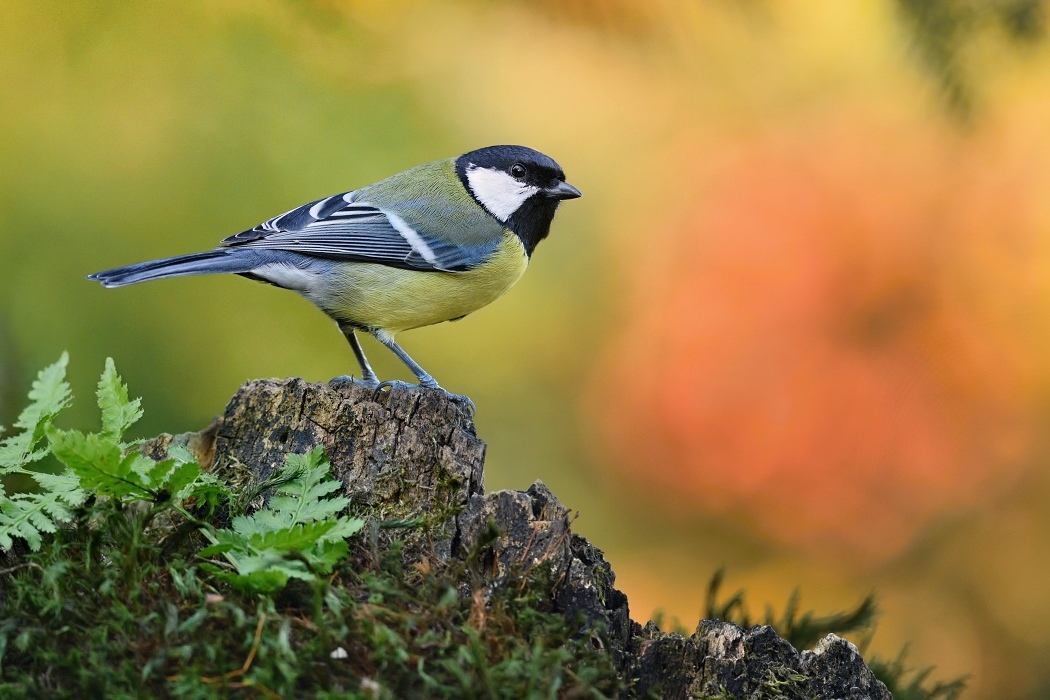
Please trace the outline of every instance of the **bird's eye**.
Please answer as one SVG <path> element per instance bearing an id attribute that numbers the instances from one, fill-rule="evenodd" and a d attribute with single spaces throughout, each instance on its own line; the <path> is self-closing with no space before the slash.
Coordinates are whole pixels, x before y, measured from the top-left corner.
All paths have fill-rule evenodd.
<path id="1" fill-rule="evenodd" d="M 520 179 L 526 175 L 527 171 L 526 167 L 519 163 L 517 163 L 512 166 L 510 170 L 510 174 L 514 177 Z"/>

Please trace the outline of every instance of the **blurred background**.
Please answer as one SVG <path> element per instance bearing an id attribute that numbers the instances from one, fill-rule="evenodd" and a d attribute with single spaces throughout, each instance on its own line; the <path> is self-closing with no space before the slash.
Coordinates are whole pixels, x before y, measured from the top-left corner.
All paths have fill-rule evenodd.
<path id="1" fill-rule="evenodd" d="M 970 674 L 969 698 L 1050 698 L 1050 88 L 1043 0 L 546 0 L 535 2 L 448 0 L 193 0 L 160 4 L 7 0 L 0 7 L 0 424 L 11 425 L 34 373 L 68 348 L 76 403 L 66 422 L 83 426 L 97 420 L 91 394 L 108 355 L 147 408 L 140 435 L 200 429 L 251 378 L 300 376 L 319 382 L 357 368 L 333 323 L 293 294 L 233 277 L 189 278 L 107 291 L 83 278 L 98 269 L 197 250 L 306 201 L 366 184 L 415 164 L 495 143 L 524 143 L 556 157 L 585 198 L 565 204 L 524 279 L 504 299 L 460 322 L 406 333 L 399 340 L 443 385 L 476 401 L 478 432 L 489 444 L 487 487 L 522 489 L 541 478 L 580 516 L 574 528 L 606 551 L 639 622 L 658 611 L 692 629 L 713 571 L 728 566 L 727 588 L 746 588 L 756 614 L 800 588 L 803 605 L 825 613 L 848 607 L 874 589 L 884 610 L 870 650 L 888 658 L 910 642 L 909 664 L 936 667 L 936 678 Z M 391 354 L 369 341 L 365 348 L 381 377 L 410 378 Z"/>

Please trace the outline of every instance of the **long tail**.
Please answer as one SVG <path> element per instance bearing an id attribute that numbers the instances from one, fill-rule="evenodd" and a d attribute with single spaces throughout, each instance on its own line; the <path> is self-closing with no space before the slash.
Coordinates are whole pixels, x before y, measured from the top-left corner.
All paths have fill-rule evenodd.
<path id="1" fill-rule="evenodd" d="M 206 274 L 227 273 L 246 273 L 259 264 L 257 257 L 247 251 L 220 249 L 210 251 L 145 262 L 108 270 L 89 275 L 88 279 L 97 281 L 107 288 L 118 287 L 146 281 L 171 277 Z"/>

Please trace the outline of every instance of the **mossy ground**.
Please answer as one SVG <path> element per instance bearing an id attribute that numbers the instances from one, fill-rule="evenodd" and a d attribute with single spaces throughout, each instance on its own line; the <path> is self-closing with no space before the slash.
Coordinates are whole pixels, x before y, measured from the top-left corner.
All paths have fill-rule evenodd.
<path id="1" fill-rule="evenodd" d="M 366 531 L 355 538 L 351 556 L 328 580 L 316 586 L 295 582 L 276 597 L 250 596 L 212 582 L 193 558 L 201 543 L 174 530 L 161 540 L 144 535 L 147 514 L 118 513 L 106 502 L 86 508 L 79 520 L 36 552 L 6 557 L 0 582 L 0 697 L 213 698 L 217 697 L 484 698 L 611 697 L 624 690 L 608 655 L 593 647 L 576 623 L 550 611 L 542 567 L 514 585 L 496 586 L 471 572 L 470 562 L 403 567 L 399 543 L 380 550 Z"/>
<path id="2" fill-rule="evenodd" d="M 212 580 L 194 557 L 202 545 L 192 530 L 146 527 L 150 512 L 118 512 L 111 503 L 94 503 L 82 510 L 77 521 L 35 553 L 15 552 L 0 567 L 0 697 L 7 698 L 404 698 L 611 698 L 628 692 L 611 659 L 575 621 L 551 610 L 545 570 L 540 566 L 512 584 L 496 585 L 477 569 L 480 551 L 460 562 L 404 566 L 400 542 L 381 546 L 376 523 L 354 538 L 350 557 L 327 581 L 315 586 L 295 581 L 276 597 L 246 595 Z M 955 698 L 962 684 L 935 684 L 907 673 L 900 661 L 873 665 L 898 698 Z M 792 697 L 789 678 L 771 678 L 770 697 Z"/>

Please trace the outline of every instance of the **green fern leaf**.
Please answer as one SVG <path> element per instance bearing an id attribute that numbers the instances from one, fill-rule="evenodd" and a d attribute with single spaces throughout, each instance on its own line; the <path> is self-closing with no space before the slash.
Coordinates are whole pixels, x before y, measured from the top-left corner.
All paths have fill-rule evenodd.
<path id="1" fill-rule="evenodd" d="M 133 470 L 141 476 L 144 485 L 154 491 L 158 491 L 162 489 L 176 463 L 175 459 L 170 459 L 154 462 L 143 455 L 138 468 L 133 467 Z"/>
<path id="2" fill-rule="evenodd" d="M 24 465 L 40 460 L 48 453 L 47 449 L 38 449 L 39 444 L 55 416 L 70 403 L 70 388 L 65 379 L 66 368 L 68 364 L 68 353 L 63 352 L 59 360 L 39 372 L 28 395 L 30 403 L 20 414 L 14 425 L 22 431 L 0 441 L 0 474 L 23 471 Z"/>
<path id="3" fill-rule="evenodd" d="M 79 478 L 71 472 L 66 471 L 58 474 L 43 472 L 33 472 L 32 477 L 43 490 L 56 493 L 72 506 L 79 506 L 86 498 L 86 492 L 81 489 Z"/>
<path id="4" fill-rule="evenodd" d="M 306 552 L 311 550 L 330 531 L 337 525 L 335 520 L 302 523 L 291 527 L 254 534 L 250 539 L 251 545 L 260 551 L 271 550 L 278 552 L 288 552 L 295 551 Z"/>
<path id="5" fill-rule="evenodd" d="M 346 539 L 360 531 L 366 522 L 362 519 L 345 517 L 341 517 L 336 520 L 336 526 L 320 539 L 323 543 L 338 542 L 345 542 Z"/>
<path id="6" fill-rule="evenodd" d="M 142 455 L 142 467 L 134 468 L 142 477 L 144 485 L 153 492 L 165 491 L 172 497 L 180 501 L 198 494 L 198 488 L 205 488 L 204 480 L 198 481 L 203 472 L 194 455 L 183 446 L 177 445 L 169 449 L 169 459 L 154 463 Z M 208 483 L 221 486 L 225 486 L 213 478 Z M 180 493 L 192 485 L 194 488 L 184 493 Z"/>
<path id="7" fill-rule="evenodd" d="M 246 551 L 250 549 L 249 539 L 233 531 L 225 529 L 220 529 L 211 534 L 212 544 L 202 549 L 198 554 L 203 557 L 209 557 L 218 554 L 224 554 L 236 550 L 242 550 Z"/>
<path id="8" fill-rule="evenodd" d="M 173 497 L 177 497 L 187 487 L 195 482 L 202 475 L 202 470 L 200 466 L 196 461 L 179 463 L 168 475 L 163 485 L 164 489 Z"/>
<path id="9" fill-rule="evenodd" d="M 96 394 L 98 403 L 102 416 L 102 436 L 110 438 L 117 442 L 121 440 L 125 431 L 142 417 L 141 399 L 129 400 L 127 387 L 117 372 L 112 358 L 107 358 L 104 370 L 99 381 Z"/>
<path id="10" fill-rule="evenodd" d="M 174 497 L 182 491 L 183 498 L 196 497 L 215 508 L 221 498 L 229 498 L 229 489 L 213 477 L 206 479 L 192 455 L 187 460 L 177 456 L 157 463 L 121 441 L 124 432 L 142 416 L 140 400 L 131 400 L 111 359 L 107 359 L 97 390 L 98 403 L 102 416 L 102 431 L 90 434 L 56 429 L 53 425 L 54 416 L 70 403 L 70 390 L 64 378 L 69 356 L 64 353 L 59 361 L 40 372 L 29 394 L 30 403 L 14 424 L 22 431 L 0 442 L 0 474 L 17 473 L 31 476 L 43 491 L 36 493 L 17 493 L 7 497 L 0 487 L 0 548 L 10 549 L 15 538 L 23 539 L 34 551 L 41 546 L 43 534 L 56 532 L 59 524 L 73 519 L 72 509 L 83 505 L 89 493 L 128 502 L 139 500 L 156 500 L 165 491 Z M 51 452 L 67 467 L 58 474 L 27 469 L 27 465 Z M 40 444 L 45 436 L 49 439 L 46 445 Z"/>
<path id="11" fill-rule="evenodd" d="M 195 479 L 191 487 L 179 493 L 175 494 L 180 502 L 191 500 L 199 506 L 206 506 L 208 512 L 213 512 L 225 504 L 229 504 L 235 498 L 229 486 L 214 475 L 206 472 L 201 472 Z"/>
<path id="12" fill-rule="evenodd" d="M 54 533 L 57 529 L 57 523 L 72 520 L 72 514 L 67 506 L 76 506 L 82 504 L 86 497 L 86 493 L 78 488 L 70 491 L 56 492 L 26 493 L 16 494 L 9 498 L 0 498 L 0 549 L 9 550 L 13 545 L 13 537 L 24 539 L 33 551 L 38 551 L 42 543 L 41 533 Z"/>
<path id="13" fill-rule="evenodd" d="M 348 546 L 345 539 L 363 527 L 363 521 L 338 515 L 350 502 L 344 497 L 328 497 L 342 487 L 341 483 L 329 477 L 330 464 L 320 447 L 302 455 L 288 455 L 285 466 L 271 478 L 277 485 L 267 507 L 249 516 L 233 518 L 232 529 L 216 531 L 212 536 L 213 544 L 202 551 L 202 556 L 221 554 L 236 568 L 236 574 L 221 574 L 220 578 L 243 590 L 274 592 L 290 578 L 314 580 L 317 573 L 329 573 L 347 554 Z"/>
<path id="14" fill-rule="evenodd" d="M 345 539 L 333 540 L 325 540 L 319 543 L 312 553 L 312 559 L 316 568 L 321 571 L 326 572 L 332 571 L 337 564 L 345 559 L 349 551 L 349 545 Z M 355 521 L 362 525 L 364 521 Z M 360 526 L 354 530 L 355 533 Z"/>
<path id="15" fill-rule="evenodd" d="M 72 507 L 77 507 L 83 504 L 86 499 L 86 491 L 81 490 L 77 490 L 75 495 L 80 497 L 71 497 L 71 493 L 62 493 L 56 494 L 57 499 L 44 501 L 41 505 L 43 511 L 47 513 L 55 523 L 70 522 L 73 518 L 73 514 L 63 501 L 67 502 Z"/>
<path id="16" fill-rule="evenodd" d="M 32 551 L 39 551 L 42 544 L 42 536 L 38 529 L 32 524 L 27 515 L 26 517 L 17 519 L 13 523 L 13 534 L 25 540 Z"/>
<path id="17" fill-rule="evenodd" d="M 283 471 L 299 473 L 297 477 L 278 488 L 268 504 L 268 509 L 274 513 L 277 519 L 287 526 L 294 524 L 330 518 L 347 507 L 350 500 L 344 497 L 324 498 L 329 494 L 342 488 L 341 482 L 329 478 L 330 465 L 321 447 L 317 446 L 310 452 L 303 454 L 289 454 Z"/>
<path id="18" fill-rule="evenodd" d="M 138 451 L 123 455 L 119 444 L 110 436 L 99 434 L 85 434 L 75 430 L 64 431 L 52 428 L 47 432 L 52 451 L 58 459 L 80 478 L 82 486 L 101 496 L 124 498 L 133 496 L 142 499 L 152 499 L 156 494 L 146 486 L 141 472 L 154 464 Z"/>

